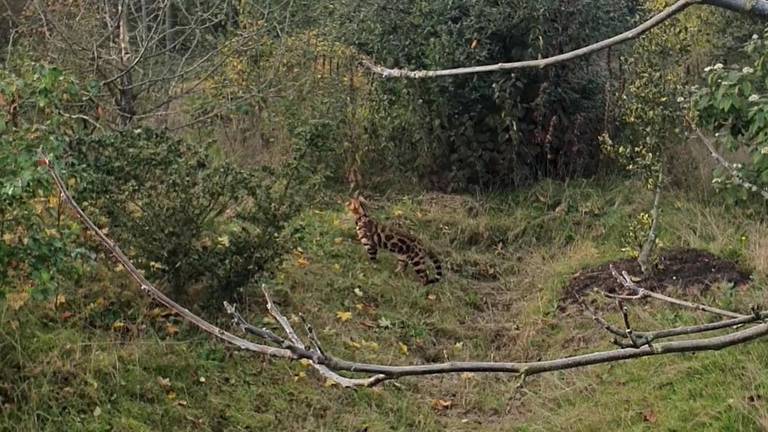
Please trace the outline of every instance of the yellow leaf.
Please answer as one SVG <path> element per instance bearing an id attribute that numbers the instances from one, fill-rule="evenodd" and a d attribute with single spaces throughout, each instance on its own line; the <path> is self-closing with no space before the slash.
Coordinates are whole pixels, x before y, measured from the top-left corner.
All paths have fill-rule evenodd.
<path id="1" fill-rule="evenodd" d="M 348 343 L 352 348 L 359 349 L 362 347 L 360 343 L 353 341 L 349 341 Z"/>
<path id="2" fill-rule="evenodd" d="M 397 217 L 401 217 L 403 215 L 403 211 L 399 210 L 395 210 L 394 212 L 394 216 Z"/>
<path id="3" fill-rule="evenodd" d="M 4 242 L 9 245 L 13 245 L 15 242 L 14 235 L 10 233 L 4 233 L 2 237 L 3 242 Z"/>
<path id="4" fill-rule="evenodd" d="M 224 235 L 217 238 L 217 241 L 219 245 L 226 248 L 227 247 L 230 245 L 229 237 L 226 235 Z"/>
<path id="5" fill-rule="evenodd" d="M 325 383 L 324 384 L 325 387 L 329 387 L 333 386 L 338 385 L 338 383 L 330 379 L 326 379 Z"/>
<path id="6" fill-rule="evenodd" d="M 28 300 L 30 296 L 27 291 L 23 291 L 19 292 L 15 292 L 7 295 L 6 300 L 9 306 L 15 311 L 19 310 L 23 306 L 25 305 Z"/>
<path id="7" fill-rule="evenodd" d="M 363 292 L 359 289 L 361 288 L 356 288 L 353 290 L 356 296 L 361 297 L 363 296 Z"/>
<path id="8" fill-rule="evenodd" d="M 461 374 L 460 377 L 465 380 L 470 380 L 475 378 L 475 374 L 467 372 L 465 372 Z"/>
<path id="9" fill-rule="evenodd" d="M 352 312 L 342 311 L 337 311 L 336 314 L 337 319 L 341 321 L 341 322 L 345 322 L 351 319 L 352 315 Z"/>
<path id="10" fill-rule="evenodd" d="M 122 331 L 126 328 L 126 324 L 123 322 L 119 320 L 113 323 L 111 327 L 113 332 L 118 332 Z"/>
<path id="11" fill-rule="evenodd" d="M 334 239 L 334 243 L 337 244 L 337 245 L 342 243 L 344 239 L 340 237 L 338 237 Z"/>
<path id="12" fill-rule="evenodd" d="M 408 355 L 409 350 L 407 345 L 401 342 L 398 342 L 398 344 L 400 351 L 403 355 Z"/>
<path id="13" fill-rule="evenodd" d="M 179 331 L 178 327 L 172 324 L 168 323 L 165 327 L 165 331 L 168 335 L 173 336 L 179 333 Z"/>
<path id="14" fill-rule="evenodd" d="M 102 412 L 100 407 L 97 406 L 94 410 L 93 412 L 93 416 L 95 417 L 99 417 L 100 416 Z"/>
<path id="15" fill-rule="evenodd" d="M 297 380 L 302 379 L 306 377 L 306 373 L 304 371 L 300 371 L 297 375 L 294 376 L 294 381 L 299 381 Z"/>
<path id="16" fill-rule="evenodd" d="M 333 268 L 335 272 L 341 272 L 341 266 L 337 263 L 333 265 Z"/>
<path id="17" fill-rule="evenodd" d="M 57 208 L 58 206 L 59 200 L 58 195 L 55 194 L 50 196 L 47 199 L 48 206 L 52 208 Z"/>
<path id="18" fill-rule="evenodd" d="M 364 309 L 364 305 L 360 303 L 356 304 L 355 306 L 358 311 L 362 311 Z"/>
<path id="19" fill-rule="evenodd" d="M 299 363 L 306 368 L 310 367 L 312 363 L 312 361 L 308 359 L 301 359 L 300 358 Z"/>
<path id="20" fill-rule="evenodd" d="M 64 294 L 62 293 L 58 293 L 54 300 L 54 305 L 57 307 L 62 305 L 66 303 L 66 298 Z"/>
<path id="21" fill-rule="evenodd" d="M 361 344 L 362 344 L 362 346 L 373 351 L 378 351 L 379 349 L 379 344 L 375 342 L 367 341 L 363 340 Z"/>
<path id="22" fill-rule="evenodd" d="M 449 410 L 452 406 L 452 401 L 448 400 L 438 399 L 436 399 L 432 401 L 432 406 L 435 410 L 440 411 Z"/>
<path id="23" fill-rule="evenodd" d="M 463 344 L 465 343 L 461 342 L 457 342 L 456 344 L 455 342 L 454 348 L 457 349 L 461 349 L 463 348 Z"/>
<path id="24" fill-rule="evenodd" d="M 427 297 L 428 299 L 432 301 L 436 300 L 437 296 L 434 294 L 429 294 Z"/>
<path id="25" fill-rule="evenodd" d="M 302 256 L 298 258 L 296 262 L 299 267 L 301 268 L 305 268 L 309 265 L 309 261 L 303 256 Z"/>
<path id="26" fill-rule="evenodd" d="M 170 400 L 175 400 L 176 398 L 176 393 L 173 391 L 171 391 L 167 393 L 167 398 Z"/>

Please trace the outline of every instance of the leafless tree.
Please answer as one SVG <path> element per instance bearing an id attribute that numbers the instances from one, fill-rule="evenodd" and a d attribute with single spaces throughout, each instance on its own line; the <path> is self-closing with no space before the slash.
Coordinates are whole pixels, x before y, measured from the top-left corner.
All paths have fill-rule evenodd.
<path id="1" fill-rule="evenodd" d="M 247 50 L 254 42 L 254 32 L 241 31 L 238 26 L 232 0 L 201 0 L 189 1 L 167 0 L 154 1 L 142 0 L 84 0 L 63 5 L 57 0 L 34 0 L 33 7 L 39 20 L 28 25 L 31 34 L 42 28 L 42 40 L 48 59 L 94 76 L 105 93 L 104 109 L 111 110 L 117 127 L 125 128 L 137 120 L 158 119 L 164 120 L 173 112 L 171 108 L 174 102 L 197 90 L 220 70 L 230 53 L 240 50 Z"/>

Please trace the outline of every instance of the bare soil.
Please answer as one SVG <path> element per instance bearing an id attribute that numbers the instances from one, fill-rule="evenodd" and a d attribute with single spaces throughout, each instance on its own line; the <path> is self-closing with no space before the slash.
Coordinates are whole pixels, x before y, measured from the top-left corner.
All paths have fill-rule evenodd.
<path id="1" fill-rule="evenodd" d="M 746 284 L 749 280 L 749 273 L 740 267 L 736 262 L 718 257 L 708 252 L 695 249 L 673 249 L 661 251 L 656 271 L 651 276 L 638 282 L 643 288 L 656 292 L 663 292 L 671 288 L 676 288 L 692 295 L 703 293 L 714 284 L 725 282 L 738 286 Z M 612 293 L 623 292 L 623 288 L 611 273 L 611 264 L 618 272 L 626 271 L 629 275 L 638 277 L 642 274 L 639 265 L 635 259 L 624 259 L 579 272 L 572 277 L 566 289 L 561 304 L 569 304 L 577 301 L 578 296 L 583 296 L 594 289 Z"/>

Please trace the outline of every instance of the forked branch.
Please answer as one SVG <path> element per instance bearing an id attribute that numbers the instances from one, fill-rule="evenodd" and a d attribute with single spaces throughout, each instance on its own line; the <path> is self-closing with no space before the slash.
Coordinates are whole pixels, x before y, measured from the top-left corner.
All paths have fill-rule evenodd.
<path id="1" fill-rule="evenodd" d="M 183 318 L 214 337 L 244 350 L 272 357 L 294 360 L 306 359 L 326 378 L 345 387 L 374 386 L 385 381 L 403 377 L 465 372 L 488 372 L 507 373 L 525 377 L 547 372 L 570 369 L 643 357 L 674 353 L 716 350 L 750 341 L 768 335 L 768 324 L 763 323 L 728 334 L 708 338 L 672 341 L 638 347 L 613 350 L 542 361 L 528 362 L 492 362 L 480 361 L 450 362 L 403 366 L 356 362 L 336 358 L 320 350 L 316 337 L 312 336 L 316 348 L 308 349 L 300 339 L 287 319 L 282 315 L 265 290 L 265 295 L 268 310 L 281 326 L 289 338 L 284 338 L 271 331 L 251 325 L 229 304 L 224 305 L 240 329 L 263 340 L 266 344 L 255 343 L 232 334 L 208 322 L 167 297 L 145 279 L 119 247 L 100 230 L 80 208 L 66 188 L 65 184 L 48 159 L 42 155 L 38 163 L 47 169 L 60 193 L 63 201 L 72 208 L 82 222 L 96 237 L 99 241 L 121 264 L 147 295 L 177 313 Z M 739 316 L 738 323 L 756 322 L 765 318 L 764 313 L 755 313 L 754 316 Z M 342 376 L 338 372 L 349 372 L 367 375 L 363 378 L 349 378 Z M 724 323 L 718 323 L 719 328 L 725 328 Z"/>

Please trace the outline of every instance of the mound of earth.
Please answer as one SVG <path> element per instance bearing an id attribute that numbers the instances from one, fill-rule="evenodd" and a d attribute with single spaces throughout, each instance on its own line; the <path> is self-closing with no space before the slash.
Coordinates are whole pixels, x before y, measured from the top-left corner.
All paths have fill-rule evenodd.
<path id="1" fill-rule="evenodd" d="M 692 294 L 700 293 L 706 291 L 711 285 L 722 282 L 732 283 L 736 286 L 745 284 L 749 279 L 749 274 L 739 267 L 735 262 L 718 257 L 708 252 L 695 249 L 674 249 L 661 251 L 657 268 L 653 275 L 638 282 L 640 286 L 651 291 L 662 292 L 671 287 L 681 289 Z M 635 259 L 624 259 L 582 271 L 574 275 L 566 288 L 564 297 L 560 303 L 574 303 L 578 296 L 583 296 L 595 289 L 611 293 L 617 293 L 621 287 L 610 270 L 611 264 L 619 273 L 625 271 L 632 276 L 641 276 L 641 268 Z"/>

